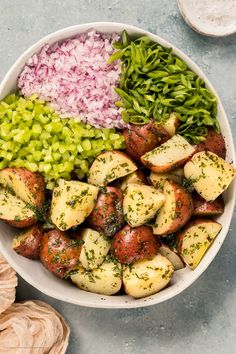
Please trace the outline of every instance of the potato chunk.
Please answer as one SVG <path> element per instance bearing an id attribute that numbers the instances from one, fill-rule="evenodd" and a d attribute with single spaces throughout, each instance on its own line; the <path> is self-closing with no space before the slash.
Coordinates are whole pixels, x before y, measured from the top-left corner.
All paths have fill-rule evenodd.
<path id="1" fill-rule="evenodd" d="M 176 133 L 176 131 L 180 123 L 180 121 L 177 116 L 175 112 L 172 112 L 167 120 L 162 124 L 163 128 L 165 128 L 168 133 L 169 133 L 170 137 L 174 136 Z"/>
<path id="2" fill-rule="evenodd" d="M 179 135 L 174 135 L 174 136 L 158 147 L 150 151 L 141 157 L 141 160 L 143 164 L 153 171 L 161 173 L 163 172 L 167 172 L 176 168 L 182 165 L 192 156 L 196 149 L 191 145 L 190 145 L 186 139 Z"/>
<path id="3" fill-rule="evenodd" d="M 82 266 L 87 270 L 97 268 L 104 260 L 110 248 L 111 243 L 109 241 L 107 237 L 100 233 L 90 228 L 87 228 L 80 231 L 80 234 L 78 239 L 82 241 L 81 251 L 80 255 L 79 260 Z"/>
<path id="4" fill-rule="evenodd" d="M 122 133 L 125 139 L 126 149 L 127 154 L 135 161 L 139 161 L 141 156 L 168 140 L 170 136 L 166 129 L 161 125 L 158 124 L 151 119 L 147 124 L 141 125 L 134 124 L 130 124 L 128 128 L 123 130 Z"/>
<path id="5" fill-rule="evenodd" d="M 178 241 L 178 251 L 183 260 L 190 269 L 194 270 L 200 262 L 202 258 L 220 231 L 222 227 L 219 223 L 213 220 L 209 219 L 197 219 L 187 225 L 184 229 L 180 231 L 177 237 Z"/>
<path id="6" fill-rule="evenodd" d="M 30 226 L 36 224 L 37 220 L 34 211 L 23 201 L 11 193 L 7 190 L 2 188 L 0 191 L 0 220 L 1 220 L 15 227 L 22 228 Z"/>
<path id="7" fill-rule="evenodd" d="M 207 201 L 213 201 L 221 194 L 226 190 L 236 175 L 236 171 L 234 167 L 214 153 L 208 151 L 204 151 L 195 154 L 190 161 L 188 161 L 184 167 L 184 173 L 186 178 L 191 180 L 193 184 L 196 191 Z"/>
<path id="8" fill-rule="evenodd" d="M 126 220 L 130 226 L 135 227 L 139 226 L 144 224 L 155 216 L 159 208 L 161 207 L 165 200 L 163 193 L 159 192 L 153 187 L 144 185 L 132 184 L 128 184 L 124 195 L 123 208 L 124 215 Z"/>
<path id="9" fill-rule="evenodd" d="M 205 151 L 209 151 L 214 153 L 224 159 L 225 159 L 226 155 L 226 147 L 223 135 L 221 133 L 217 133 L 213 128 L 210 128 L 209 127 L 207 136 L 204 141 L 203 141 L 196 146 L 196 152 Z"/>
<path id="10" fill-rule="evenodd" d="M 43 232 L 39 224 L 36 224 L 25 230 L 21 232 L 21 233 L 14 237 L 12 246 L 15 251 L 19 254 L 27 258 L 32 259 L 39 259 L 40 249 L 41 243 L 43 236 Z"/>
<path id="11" fill-rule="evenodd" d="M 121 177 L 123 177 L 138 169 L 137 168 L 136 164 L 125 154 L 119 151 L 107 151 L 98 156 L 94 161 L 90 168 L 88 178 L 88 182 L 96 186 L 106 186 L 110 182 Z"/>
<path id="12" fill-rule="evenodd" d="M 166 173 L 159 173 L 151 172 L 149 179 L 151 183 L 155 188 L 163 190 L 164 184 L 166 180 L 167 179 L 171 180 L 177 183 L 181 184 L 183 179 L 184 174 L 183 167 L 180 167 L 176 169 Z"/>
<path id="13" fill-rule="evenodd" d="M 180 185 L 169 180 L 166 180 L 164 185 L 163 192 L 165 196 L 165 202 L 158 212 L 154 227 L 153 228 L 153 233 L 157 235 L 166 235 L 175 232 L 185 225 L 191 216 L 193 211 L 193 204 L 191 196 L 185 188 Z"/>
<path id="14" fill-rule="evenodd" d="M 122 179 L 120 186 L 121 191 L 124 192 L 126 189 L 127 185 L 132 183 L 133 184 L 140 184 L 140 185 L 144 184 L 148 184 L 146 177 L 141 171 L 137 170 L 136 170 Z"/>
<path id="15" fill-rule="evenodd" d="M 217 197 L 214 201 L 208 202 L 201 197 L 198 193 L 194 192 L 192 195 L 193 199 L 193 203 L 194 207 L 193 216 L 204 217 L 219 216 L 217 215 L 223 214 L 224 210 L 224 201 L 222 196 Z"/>
<path id="16" fill-rule="evenodd" d="M 123 266 L 123 281 L 126 293 L 131 296 L 136 298 L 140 298 L 148 296 L 156 293 L 162 289 L 168 284 L 172 277 L 174 272 L 174 268 L 171 262 L 165 257 L 159 254 L 151 258 L 135 262 L 132 266 Z"/>
<path id="17" fill-rule="evenodd" d="M 122 227 L 124 223 L 123 212 L 123 197 L 122 192 L 118 188 L 110 186 L 106 186 L 108 187 L 103 187 L 98 196 L 97 201 L 93 210 L 86 221 L 90 227 L 91 226 L 94 229 L 105 234 L 107 236 L 112 236 Z"/>
<path id="18" fill-rule="evenodd" d="M 43 205 L 45 199 L 44 188 L 44 181 L 42 176 L 38 173 L 31 172 L 24 168 L 5 168 L 0 171 L 0 184 L 11 189 L 17 197 L 26 203 L 39 208 Z"/>
<path id="19" fill-rule="evenodd" d="M 146 225 L 143 225 L 135 228 L 131 228 L 128 224 L 124 228 L 114 235 L 112 246 L 112 254 L 118 259 L 121 264 L 129 264 L 139 260 L 145 259 L 155 255 L 158 253 L 158 242 L 157 238 L 153 234 L 152 229 Z"/>
<path id="20" fill-rule="evenodd" d="M 162 244 L 159 249 L 159 253 L 164 256 L 171 262 L 174 267 L 174 270 L 178 270 L 184 268 L 185 266 L 185 265 L 181 259 L 180 257 L 175 250 L 168 246 L 164 244 Z"/>
<path id="21" fill-rule="evenodd" d="M 67 234 L 57 229 L 54 229 L 44 234 L 41 242 L 40 253 L 40 257 L 41 261 L 45 268 L 52 273 L 60 278 L 68 277 L 69 272 L 73 270 L 79 263 L 79 259 L 81 250 L 81 246 L 80 241 L 74 238 L 70 238 Z"/>
<path id="22" fill-rule="evenodd" d="M 53 192 L 51 208 L 51 218 L 52 222 L 56 225 L 58 229 L 64 231 L 72 227 L 80 224 L 84 221 L 94 208 L 96 201 L 99 189 L 92 185 L 78 181 L 66 181 L 61 178 L 58 182 L 58 186 L 54 188 Z"/>
<path id="23" fill-rule="evenodd" d="M 112 295 L 116 293 L 120 290 L 122 283 L 121 268 L 121 264 L 117 262 L 110 259 L 106 259 L 98 268 L 88 271 L 81 266 L 77 267 L 77 271 L 75 274 L 71 275 L 71 279 L 80 289 L 91 292 L 104 295 Z"/>

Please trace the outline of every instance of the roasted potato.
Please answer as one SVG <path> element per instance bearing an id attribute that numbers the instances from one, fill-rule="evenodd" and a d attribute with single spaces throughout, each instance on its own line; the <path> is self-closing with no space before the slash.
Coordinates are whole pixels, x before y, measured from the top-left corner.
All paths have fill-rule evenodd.
<path id="1" fill-rule="evenodd" d="M 161 173 L 167 172 L 177 168 L 185 163 L 195 152 L 195 148 L 191 145 L 190 145 L 186 139 L 179 135 L 175 135 L 169 140 L 153 150 L 150 151 L 141 157 L 142 163 L 148 168 L 154 172 Z"/>
<path id="2" fill-rule="evenodd" d="M 185 265 L 176 251 L 172 248 L 171 247 L 164 244 L 162 244 L 159 248 L 159 253 L 163 256 L 167 258 L 172 264 L 174 268 L 174 270 L 178 270 L 184 268 L 185 266 Z"/>
<path id="3" fill-rule="evenodd" d="M 167 131 L 170 137 L 174 136 L 175 135 L 180 124 L 180 121 L 177 116 L 175 112 L 172 112 L 167 120 L 163 123 L 162 122 L 162 127 Z"/>
<path id="4" fill-rule="evenodd" d="M 224 159 L 225 159 L 226 155 L 226 148 L 224 139 L 221 133 L 217 133 L 213 128 L 209 128 L 208 130 L 208 134 L 205 140 L 197 145 L 196 148 L 196 152 L 207 151 L 213 152 L 214 153 Z"/>
<path id="5" fill-rule="evenodd" d="M 159 208 L 161 207 L 165 200 L 163 193 L 150 186 L 135 184 L 128 184 L 124 194 L 123 211 L 125 219 L 130 226 L 135 227 L 142 225 L 151 220 L 156 214 Z"/>
<path id="6" fill-rule="evenodd" d="M 124 222 L 122 205 L 123 203 L 123 196 L 121 191 L 117 188 L 108 186 L 103 188 L 99 193 L 97 201 L 93 210 L 89 216 L 87 222 L 90 226 L 96 230 L 103 232 L 107 236 L 112 236 L 123 226 Z"/>
<path id="7" fill-rule="evenodd" d="M 184 173 L 185 177 L 191 181 L 197 193 L 201 195 L 206 201 L 213 201 L 227 189 L 229 185 L 233 180 L 236 175 L 236 170 L 234 167 L 217 155 L 209 151 L 205 151 L 194 154 L 190 161 L 188 161 L 184 167 Z"/>
<path id="8" fill-rule="evenodd" d="M 178 244 L 178 252 L 181 257 L 185 263 L 190 269 L 194 270 L 200 262 L 205 253 L 212 243 L 220 231 L 222 227 L 219 223 L 213 220 L 209 219 L 201 219 L 199 218 L 187 224 L 185 228 L 179 232 L 177 236 Z"/>
<path id="9" fill-rule="evenodd" d="M 98 188 L 90 184 L 78 181 L 66 181 L 61 178 L 58 182 L 58 186 L 54 188 L 52 197 L 51 210 L 51 219 L 58 229 L 64 231 L 74 226 L 81 224 L 88 216 L 92 211 L 96 203 L 97 197 L 99 190 Z"/>
<path id="10" fill-rule="evenodd" d="M 155 188 L 163 190 L 164 184 L 166 179 L 168 179 L 180 184 L 182 184 L 184 173 L 183 167 L 180 167 L 167 173 L 159 173 L 151 172 L 149 179 L 151 183 Z"/>
<path id="11" fill-rule="evenodd" d="M 148 124 L 142 125 L 130 125 L 129 128 L 123 130 L 123 135 L 125 139 L 126 147 L 126 152 L 133 160 L 138 161 L 140 160 L 141 156 L 168 140 L 170 136 L 169 135 L 166 129 L 161 126 L 156 124 L 154 121 L 150 121 Z"/>
<path id="12" fill-rule="evenodd" d="M 19 198 L 14 195 L 7 189 L 1 188 L 0 191 L 0 220 L 5 222 L 12 226 L 19 228 L 23 228 L 28 227 L 34 225 L 37 221 L 36 216 L 33 210 L 23 201 Z"/>
<path id="13" fill-rule="evenodd" d="M 136 298 L 140 298 L 157 293 L 167 285 L 173 276 L 174 270 L 172 263 L 165 257 L 160 254 L 154 255 L 154 257 L 142 260 L 136 262 L 131 265 L 123 266 L 123 281 L 125 289 L 127 294 Z"/>
<path id="14" fill-rule="evenodd" d="M 88 271 L 81 266 L 77 267 L 77 271 L 71 275 L 71 279 L 80 289 L 91 292 L 104 295 L 112 295 L 116 293 L 121 289 L 122 283 L 121 268 L 121 264 L 109 258 L 107 258 L 98 268 Z"/>
<path id="15" fill-rule="evenodd" d="M 191 216 L 193 212 L 193 204 L 192 199 L 190 193 L 184 188 L 180 185 L 170 180 L 166 180 L 164 186 L 163 191 L 165 198 L 165 202 L 158 212 L 154 227 L 153 228 L 153 233 L 157 235 L 166 235 L 175 232 L 185 225 Z"/>
<path id="16" fill-rule="evenodd" d="M 39 224 L 36 224 L 25 230 L 21 232 L 21 233 L 14 237 L 13 242 L 13 249 L 19 254 L 27 258 L 32 259 L 39 259 L 39 257 L 41 241 L 43 237 L 43 233 L 41 228 Z"/>
<path id="17" fill-rule="evenodd" d="M 0 184 L 12 190 L 17 197 L 26 203 L 35 207 L 38 208 L 42 207 L 45 199 L 44 184 L 44 180 L 42 176 L 38 173 L 31 172 L 24 168 L 7 168 L 0 170 Z"/>
<path id="18" fill-rule="evenodd" d="M 111 244 L 107 237 L 100 233 L 90 228 L 86 228 L 79 231 L 78 238 L 81 242 L 81 250 L 79 258 L 80 263 L 85 269 L 90 270 L 98 267 L 104 260 L 106 256 L 109 251 Z"/>
<path id="19" fill-rule="evenodd" d="M 121 191 L 124 192 L 126 189 L 127 185 L 131 183 L 134 184 L 148 184 L 147 178 L 146 177 L 140 170 L 136 170 L 122 179 L 120 186 Z"/>
<path id="20" fill-rule="evenodd" d="M 220 196 L 213 201 L 212 202 L 208 202 L 201 197 L 198 193 L 194 192 L 192 195 L 193 199 L 193 203 L 194 207 L 193 216 L 197 216 L 201 217 L 208 216 L 216 216 L 222 214 L 224 211 L 224 201 L 222 197 L 223 196 Z"/>
<path id="21" fill-rule="evenodd" d="M 114 235 L 112 246 L 112 253 L 120 263 L 125 264 L 129 264 L 142 259 L 148 258 L 157 254 L 158 250 L 158 244 L 155 236 L 154 236 L 151 228 L 145 225 L 135 228 L 131 228 L 128 224 L 124 228 Z"/>
<path id="22" fill-rule="evenodd" d="M 67 276 L 69 272 L 79 264 L 79 260 L 81 251 L 81 241 L 75 238 L 70 238 L 63 232 L 57 229 L 54 229 L 44 234 L 41 242 L 40 257 L 42 264 L 52 273 L 61 278 Z"/>
<path id="23" fill-rule="evenodd" d="M 125 176 L 138 169 L 137 168 L 136 164 L 131 160 L 129 156 L 124 153 L 119 151 L 114 150 L 112 151 L 108 151 L 101 154 L 95 159 L 90 168 L 88 176 L 88 183 L 101 187 L 101 186 L 105 186 L 109 183 L 117 179 Z"/>

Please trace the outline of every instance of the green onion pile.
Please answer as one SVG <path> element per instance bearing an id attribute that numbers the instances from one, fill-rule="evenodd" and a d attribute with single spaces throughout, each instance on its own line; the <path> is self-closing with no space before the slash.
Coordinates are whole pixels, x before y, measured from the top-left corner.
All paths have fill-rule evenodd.
<path id="1" fill-rule="evenodd" d="M 49 105 L 38 99 L 36 94 L 29 99 L 12 94 L 8 96 L 0 102 L 0 169 L 7 167 L 24 167 L 33 172 L 39 171 L 45 178 L 48 189 L 52 189 L 59 178 L 71 179 L 73 174 L 79 179 L 83 179 L 86 175 L 93 160 L 97 156 L 103 151 L 124 148 L 124 137 L 114 129 L 110 129 L 104 128 L 98 129 L 80 122 L 75 119 L 60 118 Z"/>
<path id="2" fill-rule="evenodd" d="M 118 50 L 109 59 L 110 63 L 118 59 L 122 59 L 122 73 L 119 87 L 115 89 L 121 99 L 116 105 L 123 108 L 122 116 L 124 121 L 135 124 L 146 124 L 149 120 L 154 118 L 158 123 L 167 120 L 171 112 L 175 112 L 182 123 L 177 132 L 192 143 L 197 143 L 203 140 L 207 133 L 208 127 L 212 127 L 219 131 L 218 123 L 216 118 L 217 108 L 217 102 L 215 97 L 205 86 L 205 82 L 197 74 L 190 70 L 184 62 L 172 53 L 171 48 L 163 48 L 160 44 L 151 41 L 150 37 L 144 36 L 132 41 L 128 38 L 127 34 L 124 30 L 121 40 L 113 45 Z"/>

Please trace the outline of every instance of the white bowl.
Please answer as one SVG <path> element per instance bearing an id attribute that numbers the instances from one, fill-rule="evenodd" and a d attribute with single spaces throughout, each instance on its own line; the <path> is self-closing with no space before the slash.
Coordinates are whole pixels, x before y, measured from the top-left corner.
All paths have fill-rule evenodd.
<path id="1" fill-rule="evenodd" d="M 207 36 L 214 37 L 221 37 L 230 35 L 236 32 L 236 3 L 224 0 L 212 1 L 203 2 L 199 0 L 177 0 L 178 6 L 181 14 L 186 23 L 194 30 L 199 33 Z"/>
<path id="2" fill-rule="evenodd" d="M 56 299 L 79 305 L 98 308 L 136 308 L 160 303 L 177 295 L 193 283 L 206 269 L 214 258 L 219 250 L 227 234 L 232 216 L 236 192 L 236 185 L 234 182 L 225 194 L 225 200 L 226 204 L 224 214 L 218 218 L 219 222 L 223 224 L 223 229 L 217 237 L 212 246 L 208 251 L 198 267 L 194 271 L 190 271 L 187 267 L 176 272 L 169 286 L 157 294 L 141 299 L 136 300 L 128 296 L 103 296 L 87 292 L 80 290 L 73 285 L 56 277 L 48 272 L 39 261 L 32 261 L 18 255 L 13 251 L 11 246 L 13 237 L 15 230 L 5 224 L 1 223 L 0 226 L 1 235 L 0 240 L 0 250 L 4 256 L 16 271 L 30 284 L 42 292 Z M 94 28 L 101 32 L 116 32 L 121 33 L 123 29 L 127 30 L 129 34 L 148 35 L 153 41 L 157 41 L 162 45 L 166 47 L 172 47 L 175 53 L 187 63 L 189 67 L 205 80 L 208 87 L 216 96 L 218 100 L 218 118 L 222 132 L 225 137 L 227 148 L 227 160 L 235 162 L 235 154 L 233 141 L 229 124 L 225 112 L 218 96 L 215 90 L 207 78 L 197 65 L 178 49 L 164 40 L 153 34 L 133 26 L 117 23 L 102 22 L 100 23 L 91 23 L 69 27 L 48 35 L 39 41 L 26 51 L 15 63 L 7 73 L 0 86 L 0 99 L 15 90 L 17 78 L 23 68 L 26 61 L 32 54 L 37 52 L 43 45 L 47 43 L 51 44 L 57 41 L 72 37 L 89 29 Z"/>

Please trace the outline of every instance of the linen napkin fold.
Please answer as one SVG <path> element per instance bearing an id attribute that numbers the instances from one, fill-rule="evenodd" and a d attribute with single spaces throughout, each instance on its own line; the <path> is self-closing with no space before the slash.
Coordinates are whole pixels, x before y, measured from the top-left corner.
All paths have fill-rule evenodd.
<path id="1" fill-rule="evenodd" d="M 5 312 L 0 315 L 0 354 L 7 354 L 61 354 L 65 353 L 68 343 L 70 333 L 70 329 L 67 323 L 62 316 L 57 311 L 47 304 L 41 301 L 26 301 L 12 304 Z"/>
<path id="2" fill-rule="evenodd" d="M 17 285 L 17 278 L 16 273 L 2 256 L 0 253 L 0 314 L 6 310 L 13 302 L 14 304 L 16 291 L 15 289 Z"/>

